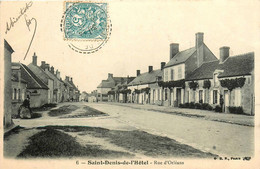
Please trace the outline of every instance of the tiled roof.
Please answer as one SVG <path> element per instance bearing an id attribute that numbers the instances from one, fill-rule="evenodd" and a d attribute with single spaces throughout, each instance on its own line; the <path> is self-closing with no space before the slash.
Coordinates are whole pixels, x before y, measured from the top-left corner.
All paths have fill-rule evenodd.
<path id="1" fill-rule="evenodd" d="M 217 67 L 218 67 L 219 61 L 217 61 L 219 60 L 215 61 L 204 63 L 198 68 L 191 73 L 186 79 L 187 80 L 196 80 L 207 79 L 211 79 L 213 78 L 213 74 Z"/>
<path id="2" fill-rule="evenodd" d="M 153 70 L 153 71 L 149 73 L 150 72 L 143 73 L 138 76 L 132 81 L 128 84 L 131 85 L 135 85 L 148 84 L 156 82 L 158 76 L 162 76 L 163 75 L 163 71 L 160 69 L 156 70 Z"/>
<path id="3" fill-rule="evenodd" d="M 165 66 L 165 67 L 169 67 L 175 65 L 185 62 L 196 50 L 196 48 L 194 47 L 192 48 L 190 48 L 186 50 L 180 52 L 175 55 Z"/>
<path id="4" fill-rule="evenodd" d="M 98 86 L 97 88 L 111 88 L 115 87 L 115 83 L 107 80 L 102 80 L 102 81 Z"/>
<path id="5" fill-rule="evenodd" d="M 30 89 L 48 89 L 48 87 L 29 69 L 26 65 L 19 63 L 12 63 L 13 66 L 19 66 L 20 64 L 21 68 L 21 78 L 25 80 L 27 83 L 27 88 Z"/>
<path id="6" fill-rule="evenodd" d="M 254 68 L 254 53 L 252 52 L 253 53 L 249 53 L 236 56 L 230 56 L 227 60 L 222 63 L 219 63 L 219 61 L 208 62 L 203 64 L 197 69 L 190 74 L 186 79 L 187 80 L 196 80 L 207 79 L 211 79 L 213 78 L 213 74 L 215 70 L 223 70 L 223 73 L 220 73 L 218 77 L 220 78 L 227 77 L 250 75 L 252 71 Z"/>
<path id="7" fill-rule="evenodd" d="M 217 69 L 222 70 L 224 70 L 225 71 L 218 76 L 219 77 L 221 78 L 226 77 L 237 76 L 250 75 L 252 70 L 254 69 L 254 53 L 252 52 L 250 53 L 248 53 L 240 55 L 230 57 L 225 61 L 221 64 L 219 64 Z"/>
<path id="8" fill-rule="evenodd" d="M 46 84 L 48 84 L 48 79 L 54 80 L 42 69 L 42 68 L 31 63 L 28 65 L 28 69 L 29 67 L 32 71 L 33 72 Z"/>

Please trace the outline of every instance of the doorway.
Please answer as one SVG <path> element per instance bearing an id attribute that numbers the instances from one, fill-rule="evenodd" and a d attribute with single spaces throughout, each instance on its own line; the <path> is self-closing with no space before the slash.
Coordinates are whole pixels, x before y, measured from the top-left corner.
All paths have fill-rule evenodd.
<path id="1" fill-rule="evenodd" d="M 176 101 L 177 105 L 176 105 L 178 108 L 179 104 L 181 104 L 181 88 L 177 88 L 176 91 Z"/>

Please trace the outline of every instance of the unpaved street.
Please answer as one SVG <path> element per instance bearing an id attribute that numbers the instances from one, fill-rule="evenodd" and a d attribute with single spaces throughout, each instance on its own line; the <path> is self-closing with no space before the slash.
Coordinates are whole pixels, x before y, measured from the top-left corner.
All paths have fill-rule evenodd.
<path id="1" fill-rule="evenodd" d="M 121 153 L 130 157 L 135 155 L 135 157 L 164 155 L 173 153 L 173 155 L 182 156 L 179 152 L 175 150 L 176 144 L 175 140 L 179 142 L 176 146 L 180 146 L 182 151 L 187 152 L 195 152 L 188 155 L 194 157 L 197 152 L 200 157 L 207 156 L 212 156 L 195 151 L 199 150 L 221 156 L 238 157 L 253 156 L 254 148 L 254 127 L 251 127 L 207 120 L 199 118 L 194 118 L 159 112 L 132 108 L 121 105 L 117 105 L 106 103 L 92 103 L 80 102 L 78 103 L 62 103 L 50 111 L 44 111 L 41 118 L 27 120 L 21 119 L 14 119 L 14 123 L 25 128 L 14 134 L 10 135 L 5 142 L 5 148 L 7 156 L 17 156 L 27 146 L 29 137 L 38 132 L 42 132 L 46 134 L 61 132 L 69 135 L 64 135 L 64 138 L 75 137 L 77 142 L 81 145 L 75 145 L 77 149 L 81 150 L 80 146 L 87 144 L 95 148 L 99 147 L 97 151 L 101 148 L 106 150 L 108 154 L 112 154 L 117 155 Z M 23 138 L 21 143 L 16 144 L 16 147 L 12 150 L 14 153 L 8 153 L 9 147 L 13 147 L 16 139 L 21 137 L 21 133 L 27 133 Z M 148 139 L 147 143 L 156 147 L 146 147 L 137 140 Z M 94 127 L 94 132 L 90 132 L 91 128 L 76 128 L 74 129 L 67 126 Z M 93 108 L 100 111 L 95 111 L 96 116 L 91 113 L 86 113 Z M 44 132 L 44 126 L 55 126 Z M 71 110 L 66 113 L 62 111 L 71 106 Z M 160 145 L 160 141 L 152 142 L 155 138 L 163 141 Z M 189 145 L 192 147 L 178 145 L 179 143 Z M 166 137 L 173 139 L 169 141 Z M 86 106 L 92 107 L 86 109 Z M 142 133 L 143 131 L 148 133 Z M 135 147 L 137 145 L 140 147 Z"/>
<path id="2" fill-rule="evenodd" d="M 99 103 L 97 104 L 87 104 L 90 106 L 107 113 L 111 116 L 114 117 L 120 121 L 140 129 L 146 131 L 168 137 L 202 150 L 208 151 L 218 155 L 235 156 L 241 157 L 242 156 L 252 156 L 254 151 L 254 127 L 243 126 L 239 125 L 224 123 L 220 122 L 210 121 L 198 118 L 192 118 L 174 115 L 151 111 L 131 109 L 132 108 L 113 105 Z"/>

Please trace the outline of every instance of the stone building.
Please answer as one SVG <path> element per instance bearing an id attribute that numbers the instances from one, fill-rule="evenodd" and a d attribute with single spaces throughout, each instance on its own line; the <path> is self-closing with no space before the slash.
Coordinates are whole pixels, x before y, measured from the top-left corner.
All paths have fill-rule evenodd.
<path id="1" fill-rule="evenodd" d="M 23 79 L 27 84 L 26 91 L 26 95 L 29 95 L 30 99 L 30 106 L 33 107 L 39 107 L 47 103 L 49 103 L 49 89 L 47 85 L 30 69 L 25 65 L 21 63 L 12 63 L 12 66 L 17 69 L 20 69 L 21 73 L 21 79 Z"/>
<path id="2" fill-rule="evenodd" d="M 162 80 L 163 74 L 163 70 L 165 63 L 166 62 L 162 62 L 161 65 L 161 69 L 153 70 L 153 66 L 148 66 L 148 72 L 142 73 L 141 75 L 140 70 L 137 70 L 137 75 L 135 79 L 128 84 L 128 89 L 132 90 L 131 91 L 131 102 L 133 103 L 146 104 L 154 104 L 161 105 L 162 103 L 161 92 L 162 94 L 162 87 L 158 86 L 158 82 Z"/>
<path id="3" fill-rule="evenodd" d="M 50 65 L 45 63 L 47 62 L 43 61 L 41 62 L 41 66 L 38 66 L 37 63 L 37 56 L 34 54 L 32 57 L 32 63 L 29 64 L 28 67 L 40 80 L 44 82 L 44 84 L 48 86 L 48 92 L 47 96 L 48 100 L 48 103 L 53 103 L 54 101 L 53 92 L 54 94 L 54 81 L 45 71 L 45 70 L 49 70 Z"/>
<path id="4" fill-rule="evenodd" d="M 27 81 L 23 79 L 22 80 L 21 70 L 21 66 L 19 65 L 12 65 L 12 80 L 11 78 L 12 84 L 12 115 L 17 115 L 19 107 L 20 107 L 27 96 Z"/>
<path id="5" fill-rule="evenodd" d="M 98 100 L 101 101 L 108 101 L 110 99 L 111 100 L 111 96 L 109 99 L 108 95 L 108 92 L 115 88 L 119 83 L 124 83 L 127 79 L 127 77 L 113 77 L 113 74 L 109 73 L 108 74 L 108 78 L 106 80 L 102 80 L 102 82 L 98 85 L 97 89 L 98 95 Z M 116 97 L 112 98 L 112 100 L 113 100 L 117 99 L 115 98 Z"/>
<path id="6" fill-rule="evenodd" d="M 4 113 L 3 117 L 4 127 L 5 129 L 9 127 L 13 124 L 11 116 L 12 112 L 12 87 L 11 89 L 12 84 L 11 79 L 12 75 L 11 66 L 12 54 L 14 51 L 7 41 L 5 39 L 4 41 L 4 84 L 3 88 L 4 94 L 4 106 L 3 104 Z"/>
<path id="7" fill-rule="evenodd" d="M 209 49 L 204 42 L 204 34 L 199 32 L 200 33 L 196 33 L 195 43 L 195 47 L 193 47 L 189 49 L 181 51 L 179 51 L 179 44 L 174 43 L 170 44 L 170 60 L 165 66 L 163 70 L 164 76 L 163 81 L 166 82 L 185 80 L 189 74 L 190 74 L 196 69 L 202 65 L 203 63 L 217 60 L 216 56 Z M 163 105 L 170 106 L 177 106 L 181 103 L 184 103 L 185 93 L 184 88 L 180 87 L 171 87 L 169 88 L 164 88 L 163 93 L 162 91 L 163 99 Z"/>
<path id="8" fill-rule="evenodd" d="M 235 56 L 229 56 L 229 47 L 220 47 L 220 60 L 212 62 L 204 63 L 187 78 L 187 83 L 193 82 L 197 82 L 198 86 L 195 90 L 187 89 L 188 96 L 191 96 L 186 98 L 186 102 L 199 102 L 208 103 L 214 107 L 221 104 L 220 99 L 222 96 L 223 100 L 223 111 L 229 112 L 229 107 L 242 107 L 245 114 L 254 115 L 254 78 L 254 52 L 239 55 Z M 203 81 L 210 81 L 210 86 L 207 88 L 203 87 L 205 82 Z"/>

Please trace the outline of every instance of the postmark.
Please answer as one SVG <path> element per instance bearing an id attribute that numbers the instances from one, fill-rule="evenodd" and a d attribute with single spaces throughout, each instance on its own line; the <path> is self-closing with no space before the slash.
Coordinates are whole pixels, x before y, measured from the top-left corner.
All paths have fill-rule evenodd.
<path id="1" fill-rule="evenodd" d="M 70 48 L 76 52 L 84 54 L 90 54 L 95 52 L 102 48 L 106 43 L 110 37 L 112 29 L 112 24 L 108 12 L 108 3 L 104 3 L 98 2 L 99 3 L 89 2 L 64 2 L 64 13 L 61 20 L 61 30 L 63 33 L 63 38 L 67 43 Z"/>

